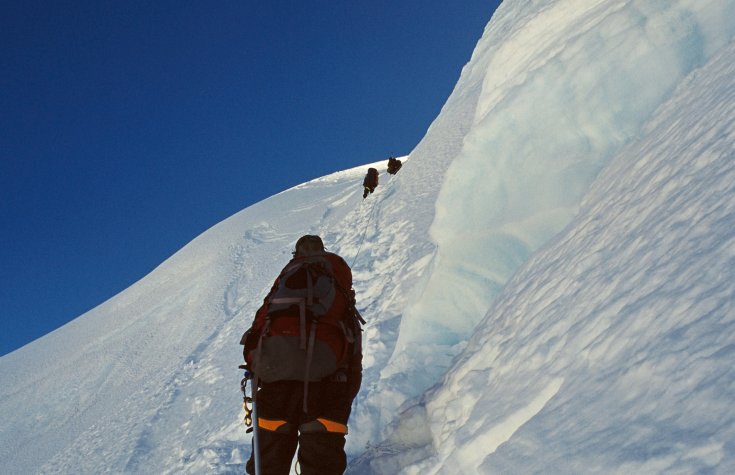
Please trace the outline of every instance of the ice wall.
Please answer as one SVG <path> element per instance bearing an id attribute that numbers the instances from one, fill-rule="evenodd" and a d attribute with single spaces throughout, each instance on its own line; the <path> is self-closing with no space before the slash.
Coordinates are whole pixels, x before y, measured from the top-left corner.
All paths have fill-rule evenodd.
<path id="1" fill-rule="evenodd" d="M 416 381 L 430 383 L 462 345 L 507 280 L 528 257 L 569 223 L 588 187 L 615 152 L 637 135 L 642 125 L 671 94 L 681 80 L 729 41 L 735 32 L 735 0 L 686 1 L 616 1 L 562 0 L 554 2 L 505 2 L 496 13 L 477 48 L 473 61 L 484 61 L 488 65 L 473 124 L 465 139 L 463 149 L 449 168 L 436 205 L 437 213 L 430 232 L 438 247 L 430 277 L 404 314 L 396 350 L 384 376 L 420 371 L 402 387 L 406 395 L 414 395 L 426 388 Z"/>
<path id="2" fill-rule="evenodd" d="M 569 474 L 584 473 L 649 474 L 735 473 L 735 415 L 730 407 L 735 396 L 735 100 L 735 40 L 682 82 L 672 97 L 644 126 L 639 137 L 621 149 L 591 187 L 573 221 L 552 243 L 533 255 L 507 284 L 440 385 L 405 415 L 400 432 L 420 434 L 431 426 L 431 450 L 403 450 L 401 469 L 369 473 L 436 474 L 473 473 Z M 411 422 L 423 411 L 422 426 Z M 372 459 L 373 467 L 386 466 Z"/>

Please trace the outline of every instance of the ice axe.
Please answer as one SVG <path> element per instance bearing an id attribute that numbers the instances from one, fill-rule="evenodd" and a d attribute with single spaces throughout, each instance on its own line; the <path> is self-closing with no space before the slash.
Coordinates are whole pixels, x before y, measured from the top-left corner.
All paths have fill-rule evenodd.
<path id="1" fill-rule="evenodd" d="M 258 427 L 257 404 L 257 377 L 248 369 L 246 365 L 241 365 L 238 367 L 244 371 L 244 375 L 241 381 L 241 390 L 243 394 L 243 406 L 245 413 L 244 422 L 248 428 L 246 431 L 248 433 L 253 432 L 253 454 L 256 475 L 261 475 L 260 462 L 259 435 Z M 251 381 L 251 392 L 249 397 L 247 393 L 247 387 L 248 381 Z"/>

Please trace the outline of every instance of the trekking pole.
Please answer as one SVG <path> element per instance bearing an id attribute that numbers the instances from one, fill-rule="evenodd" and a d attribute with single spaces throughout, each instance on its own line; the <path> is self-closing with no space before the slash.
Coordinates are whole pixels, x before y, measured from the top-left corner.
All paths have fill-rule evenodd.
<path id="1" fill-rule="evenodd" d="M 257 380 L 249 370 L 243 364 L 238 367 L 244 370 L 244 375 L 241 381 L 241 390 L 243 394 L 243 407 L 245 411 L 244 423 L 248 426 L 246 433 L 253 432 L 253 455 L 255 467 L 255 475 L 261 475 L 260 460 L 259 435 L 258 427 L 257 404 L 256 400 L 257 392 Z M 247 396 L 247 382 L 251 380 L 251 395 Z"/>

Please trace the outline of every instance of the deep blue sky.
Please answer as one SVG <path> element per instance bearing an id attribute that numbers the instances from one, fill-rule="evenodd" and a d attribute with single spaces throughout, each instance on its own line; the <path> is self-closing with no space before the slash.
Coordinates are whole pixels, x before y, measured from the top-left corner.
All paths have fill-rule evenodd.
<path id="1" fill-rule="evenodd" d="M 245 207 L 292 186 L 331 172 L 411 152 L 447 99 L 499 1 L 481 0 L 372 0 L 364 2 L 304 1 L 85 1 L 65 2 L 13 0 L 4 2 L 0 23 L 0 308 L 0 356 L 68 322 L 130 286 L 202 232 Z"/>

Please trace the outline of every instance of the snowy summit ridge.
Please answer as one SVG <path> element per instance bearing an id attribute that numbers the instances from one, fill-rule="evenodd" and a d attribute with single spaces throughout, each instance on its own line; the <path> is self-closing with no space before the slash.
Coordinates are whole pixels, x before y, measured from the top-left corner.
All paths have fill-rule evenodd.
<path id="1" fill-rule="evenodd" d="M 365 167 L 339 172 L 287 190 L 246 209 L 205 232 L 132 287 L 56 331 L 0 359 L 0 473 L 241 473 L 251 447 L 241 422 L 237 343 L 300 234 L 318 234 L 352 266 L 359 308 L 368 321 L 365 336 L 365 379 L 350 422 L 350 474 L 638 473 L 730 473 L 735 472 L 735 419 L 730 408 L 735 394 L 735 89 L 735 0 L 506 0 L 493 16 L 443 110 L 395 177 L 389 178 L 381 161 L 381 185 L 364 201 L 360 185 Z"/>

